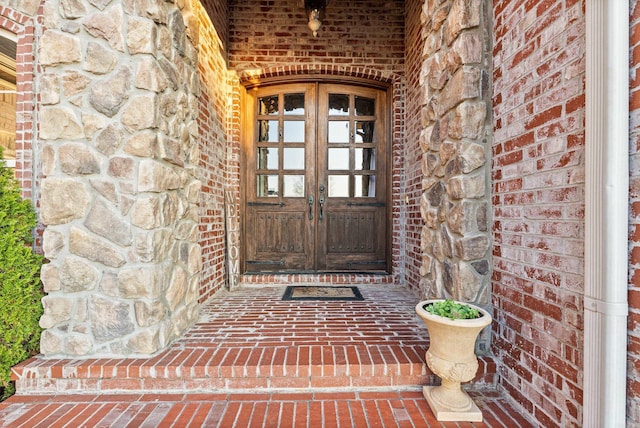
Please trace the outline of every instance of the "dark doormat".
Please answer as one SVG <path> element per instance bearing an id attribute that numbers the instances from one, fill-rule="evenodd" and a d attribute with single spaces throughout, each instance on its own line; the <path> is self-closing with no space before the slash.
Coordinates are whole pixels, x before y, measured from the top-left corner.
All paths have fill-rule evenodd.
<path id="1" fill-rule="evenodd" d="M 308 300 L 331 301 L 335 300 L 342 301 L 353 301 L 364 300 L 364 299 L 357 287 L 311 286 L 288 286 L 285 291 L 282 300 Z"/>

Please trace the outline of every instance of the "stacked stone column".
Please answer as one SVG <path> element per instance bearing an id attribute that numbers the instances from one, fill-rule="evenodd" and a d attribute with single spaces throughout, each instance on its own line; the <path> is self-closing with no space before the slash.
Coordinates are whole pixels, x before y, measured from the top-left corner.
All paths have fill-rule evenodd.
<path id="1" fill-rule="evenodd" d="M 480 0 L 425 0 L 422 14 L 424 49 L 420 82 L 423 93 L 421 145 L 423 180 L 422 184 L 421 213 L 424 223 L 421 236 L 422 264 L 421 269 L 421 291 L 427 297 L 451 297 L 484 305 L 489 304 L 490 270 L 490 242 L 489 225 L 491 134 L 490 111 L 491 101 L 488 92 L 490 73 L 490 36 L 487 5 Z"/>
<path id="2" fill-rule="evenodd" d="M 197 28 L 188 4 L 162 0 L 49 0 L 44 3 L 44 28 L 39 39 L 38 65 L 42 71 L 36 85 L 40 95 L 38 117 L 44 176 L 39 210 L 45 229 L 42 247 L 49 262 L 43 267 L 41 276 L 47 295 L 43 301 L 45 311 L 39 323 L 44 329 L 40 350 L 47 356 L 93 357 L 103 355 L 129 356 L 153 354 L 181 335 L 198 317 L 197 290 L 202 263 L 198 241 L 199 156 L 197 123 L 199 86 L 197 62 Z"/>

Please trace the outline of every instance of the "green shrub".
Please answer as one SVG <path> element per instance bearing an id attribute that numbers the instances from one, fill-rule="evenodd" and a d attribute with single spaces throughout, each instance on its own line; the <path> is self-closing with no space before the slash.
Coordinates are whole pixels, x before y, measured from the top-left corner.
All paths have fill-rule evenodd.
<path id="1" fill-rule="evenodd" d="M 429 313 L 452 319 L 472 319 L 479 318 L 481 315 L 477 309 L 465 304 L 458 303 L 451 299 L 447 299 L 445 300 L 439 301 L 425 305 L 424 308 Z"/>
<path id="2" fill-rule="evenodd" d="M 0 401 L 14 393 L 14 386 L 10 380 L 11 367 L 37 353 L 39 349 L 39 343 L 41 330 L 38 323 L 43 311 L 41 300 L 43 293 L 39 275 L 43 257 L 34 253 L 31 246 L 33 230 L 36 224 L 36 214 L 29 201 L 22 199 L 19 185 L 12 170 L 0 159 Z"/>

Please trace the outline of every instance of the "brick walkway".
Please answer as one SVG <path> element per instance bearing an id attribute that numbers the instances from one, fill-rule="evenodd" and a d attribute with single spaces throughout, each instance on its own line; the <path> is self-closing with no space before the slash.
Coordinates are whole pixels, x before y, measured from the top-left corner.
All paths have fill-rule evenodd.
<path id="1" fill-rule="evenodd" d="M 441 423 L 436 421 L 421 393 L 413 391 L 387 392 L 377 392 L 249 394 L 121 395 L 82 395 L 43 397 L 15 397 L 0 405 L 0 426 L 16 428 L 91 427 L 150 427 L 283 427 L 491 427 L 514 428 L 534 427 L 517 413 L 495 392 L 471 393 L 475 401 L 483 411 L 484 423 Z"/>
<path id="2" fill-rule="evenodd" d="M 38 358 L 27 361 L 14 369 L 19 394 L 0 404 L 0 425 L 13 427 L 56 426 L 132 426 L 238 426 L 278 427 L 283 426 L 458 426 L 531 427 L 496 391 L 487 390 L 495 380 L 495 365 L 490 357 L 482 358 L 473 395 L 486 416 L 483 424 L 440 424 L 435 421 L 420 391 L 420 385 L 431 384 L 436 380 L 423 363 L 428 343 L 426 328 L 413 310 L 418 300 L 406 290 L 390 286 L 360 286 L 365 302 L 319 302 L 281 301 L 284 287 L 248 288 L 234 293 L 222 292 L 204 308 L 199 323 L 167 350 L 150 359 L 47 360 Z"/>

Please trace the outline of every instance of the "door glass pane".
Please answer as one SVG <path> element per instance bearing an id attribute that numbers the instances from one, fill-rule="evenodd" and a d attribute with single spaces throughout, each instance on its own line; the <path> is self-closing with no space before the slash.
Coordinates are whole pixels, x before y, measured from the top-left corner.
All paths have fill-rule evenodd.
<path id="1" fill-rule="evenodd" d="M 375 197 L 375 175 L 355 175 L 355 185 L 354 189 L 355 197 Z"/>
<path id="2" fill-rule="evenodd" d="M 349 96 L 344 94 L 329 94 L 329 115 L 349 115 Z"/>
<path id="3" fill-rule="evenodd" d="M 278 175 L 257 175 L 257 197 L 278 197 Z"/>
<path id="4" fill-rule="evenodd" d="M 284 197 L 304 197 L 304 175 L 285 175 L 283 178 L 283 183 L 284 187 L 283 191 Z"/>
<path id="5" fill-rule="evenodd" d="M 259 135 L 258 142 L 278 142 L 278 120 L 259 120 Z"/>
<path id="6" fill-rule="evenodd" d="M 258 148 L 258 159 L 257 163 L 258 165 L 257 169 L 266 169 L 273 170 L 278 169 L 278 148 Z"/>
<path id="7" fill-rule="evenodd" d="M 304 94 L 284 94 L 284 115 L 300 115 L 304 114 Z"/>
<path id="8" fill-rule="evenodd" d="M 375 170 L 375 149 L 371 148 L 355 148 L 355 170 Z"/>
<path id="9" fill-rule="evenodd" d="M 328 175 L 328 197 L 349 197 L 349 175 Z"/>
<path id="10" fill-rule="evenodd" d="M 328 170 L 349 170 L 349 148 L 328 148 Z"/>
<path id="11" fill-rule="evenodd" d="M 347 143 L 350 141 L 349 136 L 349 121 L 330 121 L 328 124 L 328 139 L 329 143 Z"/>
<path id="12" fill-rule="evenodd" d="M 371 116 L 375 115 L 375 99 L 358 96 L 355 96 L 355 114 L 359 116 Z"/>
<path id="13" fill-rule="evenodd" d="M 301 143 L 305 141 L 305 121 L 284 121 L 284 142 L 299 142 Z"/>
<path id="14" fill-rule="evenodd" d="M 258 115 L 274 115 L 278 113 L 278 95 L 271 96 L 259 98 L 259 108 Z"/>
<path id="15" fill-rule="evenodd" d="M 375 121 L 357 121 L 356 124 L 356 138 L 355 136 L 356 143 L 372 143 L 374 135 L 374 129 Z"/>
<path id="16" fill-rule="evenodd" d="M 284 148 L 283 169 L 288 170 L 301 170 L 305 168 L 305 148 Z"/>

